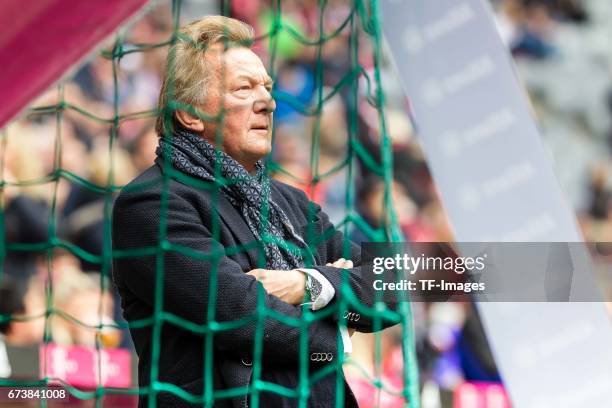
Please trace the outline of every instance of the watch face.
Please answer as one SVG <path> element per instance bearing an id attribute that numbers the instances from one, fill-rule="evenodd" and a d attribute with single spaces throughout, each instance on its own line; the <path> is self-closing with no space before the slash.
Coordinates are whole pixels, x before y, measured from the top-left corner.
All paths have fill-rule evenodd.
<path id="1" fill-rule="evenodd" d="M 317 279 L 313 279 L 309 276 L 307 281 L 309 286 L 309 290 L 311 299 L 313 302 L 318 298 L 322 291 L 322 286 L 321 284 Z"/>

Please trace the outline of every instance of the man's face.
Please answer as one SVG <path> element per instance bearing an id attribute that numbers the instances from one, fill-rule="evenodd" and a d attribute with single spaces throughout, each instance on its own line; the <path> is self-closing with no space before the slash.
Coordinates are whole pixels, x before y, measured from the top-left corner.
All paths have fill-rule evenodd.
<path id="1" fill-rule="evenodd" d="M 225 109 L 225 119 L 219 124 L 212 121 L 204 123 L 204 137 L 214 144 L 219 125 L 222 139 L 223 150 L 239 162 L 249 171 L 253 170 L 255 162 L 267 155 L 271 150 L 271 142 L 273 119 L 272 113 L 275 108 L 275 103 L 271 95 L 272 81 L 259 57 L 249 49 L 242 47 L 235 47 L 223 52 L 223 46 L 211 48 L 205 55 L 206 63 L 210 66 L 210 75 L 204 104 L 201 108 L 206 115 L 215 116 L 221 112 L 221 108 Z"/>

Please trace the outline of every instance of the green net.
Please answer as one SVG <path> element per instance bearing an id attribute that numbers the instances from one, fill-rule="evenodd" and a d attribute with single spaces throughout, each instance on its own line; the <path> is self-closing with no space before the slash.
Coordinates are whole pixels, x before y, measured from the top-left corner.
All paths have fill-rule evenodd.
<path id="1" fill-rule="evenodd" d="M 164 267 L 159 261 L 156 276 L 154 314 L 146 319 L 109 325 L 102 320 L 102 301 L 99 308 L 100 324 L 94 325 L 81 321 L 55 305 L 52 260 L 58 248 L 67 250 L 83 260 L 100 266 L 100 287 L 103 292 L 112 290 L 109 284 L 113 258 L 156 255 L 160 260 L 167 251 L 174 251 L 200 259 L 215 259 L 247 248 L 226 248 L 220 253 L 202 253 L 167 240 L 166 232 L 167 199 L 162 197 L 162 214 L 158 246 L 134 250 L 113 250 L 111 239 L 111 217 L 114 198 L 122 187 L 116 180 L 115 155 L 120 127 L 129 122 L 162 115 L 170 118 L 174 108 L 195 110 L 172 99 L 172 84 L 167 91 L 169 104 L 161 113 L 155 109 L 125 113 L 120 108 L 121 86 L 120 75 L 121 63 L 128 55 L 166 48 L 176 42 L 181 22 L 182 1 L 172 1 L 172 36 L 164 41 L 153 43 L 126 43 L 127 29 L 118 33 L 112 47 L 101 52 L 101 56 L 112 63 L 112 115 L 108 117 L 96 114 L 66 98 L 64 85 L 58 85 L 57 103 L 30 108 L 29 116 L 54 115 L 56 124 L 53 171 L 43 178 L 15 181 L 2 180 L 3 192 L 12 187 L 29 187 L 46 184 L 53 184 L 47 242 L 25 243 L 8 243 L 5 234 L 0 234 L 0 259 L 4 260 L 8 251 L 46 252 L 48 267 L 48 278 L 45 285 L 46 310 L 43 315 L 19 317 L 0 315 L 0 324 L 14 320 L 45 319 L 44 343 L 51 342 L 50 319 L 58 318 L 102 332 L 108 327 L 133 328 L 152 327 L 151 375 L 149 387 L 126 389 L 109 389 L 100 385 L 94 390 L 83 390 L 62 382 L 63 386 L 78 399 L 92 399 L 101 407 L 106 394 L 147 394 L 152 397 L 161 392 L 170 392 L 189 402 L 212 406 L 217 399 L 249 394 L 250 406 L 259 407 L 259 393 L 266 390 L 297 399 L 301 407 L 308 406 L 310 385 L 330 372 L 337 372 L 335 406 L 344 406 L 343 367 L 354 366 L 359 370 L 359 363 L 350 357 L 338 359 L 321 371 L 309 375 L 307 327 L 314 321 L 336 313 L 340 322 L 348 307 L 373 318 L 375 328 L 381 328 L 383 319 L 396 322 L 400 325 L 403 366 L 403 388 L 399 391 L 390 388 L 381 378 L 381 331 L 374 334 L 374 376 L 361 369 L 363 374 L 376 388 L 403 398 L 412 407 L 419 407 L 419 387 L 410 302 L 401 302 L 397 311 L 388 310 L 382 303 L 371 309 L 361 304 L 348 285 L 346 272 L 339 301 L 327 307 L 325 314 L 316 314 L 305 308 L 301 319 L 289 318 L 266 308 L 261 295 L 254 315 L 228 322 L 215 321 L 217 270 L 212 269 L 207 323 L 198 325 L 165 311 L 162 303 Z M 283 12 L 284 2 L 275 0 L 263 20 L 267 31 L 255 41 L 267 50 L 269 74 L 275 79 L 279 61 L 290 55 L 296 47 L 312 49 L 314 76 L 314 102 L 306 104 L 285 93 L 273 92 L 275 99 L 286 103 L 301 114 L 312 118 L 312 133 L 310 137 L 310 175 L 295 175 L 283 164 L 274 161 L 272 153 L 266 160 L 268 172 L 301 182 L 312 192 L 329 178 L 341 173 L 345 174 L 344 216 L 337 226 L 348 238 L 355 229 L 362 231 L 369 241 L 399 241 L 403 239 L 392 203 L 393 164 L 392 143 L 387 130 L 381 72 L 383 54 L 378 2 L 357 0 L 346 5 L 350 10 L 334 28 L 325 27 L 324 18 L 329 2 L 319 0 L 316 9 L 317 37 L 306 36 Z M 204 366 L 204 395 L 191 395 L 177 385 L 159 380 L 160 337 L 163 324 L 169 323 L 203 335 L 202 347 L 207 355 L 212 355 L 215 333 L 253 322 L 257 323 L 252 378 L 249 388 L 222 390 L 213 389 L 211 358 Z M 103 244 L 101 254 L 92 253 L 63 238 L 58 231 L 58 190 L 63 179 L 104 196 Z M 105 183 L 94 182 L 62 166 L 62 122 L 67 112 L 111 129 L 106 148 L 109 162 Z M 260 380 L 263 327 L 266 319 L 276 319 L 289 326 L 299 327 L 303 334 L 300 339 L 299 385 L 295 390 Z M 321 144 L 322 113 L 329 102 L 342 92 L 346 100 L 348 140 L 344 155 L 333 167 L 321 172 L 319 163 Z M 357 212 L 355 191 L 357 162 L 382 181 L 384 188 L 382 207 L 386 216 L 380 226 L 374 228 Z M 325 71 L 323 53 L 327 44 L 340 35 L 347 36 L 349 67 L 332 87 L 324 87 Z M 363 99 L 376 111 L 381 142 L 375 155 L 359 140 L 358 106 Z M 46 377 L 35 381 L 0 380 L 0 386 L 44 386 L 56 380 Z M 372 50 L 373 69 L 369 72 L 360 64 L 360 48 L 365 45 Z M 170 177 L 180 180 L 187 177 L 167 167 L 163 182 L 166 186 Z M 222 14 L 231 15 L 231 5 L 224 1 Z M 346 239 L 344 249 L 347 259 L 350 255 L 350 241 Z M 96 352 L 100 353 L 104 346 L 97 336 Z M 223 114 L 206 120 L 223 122 Z M 2 161 L 7 141 L 5 132 L 2 145 Z M 0 212 L 0 221 L 4 230 L 4 212 Z M 155 398 L 149 398 L 149 406 L 155 406 Z M 307 242 L 313 251 L 317 243 Z M 343 344 L 338 336 L 339 350 Z"/>

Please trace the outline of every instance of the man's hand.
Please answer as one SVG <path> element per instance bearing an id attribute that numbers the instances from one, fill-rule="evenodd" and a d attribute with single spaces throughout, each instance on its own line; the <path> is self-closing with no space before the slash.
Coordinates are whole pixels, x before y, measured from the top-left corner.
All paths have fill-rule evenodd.
<path id="1" fill-rule="evenodd" d="M 336 261 L 332 263 L 327 263 L 326 266 L 332 266 L 337 268 L 341 268 L 348 269 L 353 268 L 353 263 L 351 260 L 347 260 L 343 258 L 341 258 Z M 355 333 L 356 329 L 348 327 L 347 328 L 349 336 L 351 336 Z"/>
<path id="2" fill-rule="evenodd" d="M 258 281 L 262 283 L 267 293 L 278 297 L 285 302 L 294 305 L 302 304 L 304 300 L 306 281 L 306 277 L 304 273 L 298 270 L 278 270 L 254 269 L 247 273 L 247 274 L 255 277 Z"/>
<path id="3" fill-rule="evenodd" d="M 353 263 L 351 260 L 347 260 L 343 258 L 341 258 L 336 261 L 332 263 L 327 263 L 326 266 L 332 266 L 332 267 L 348 269 L 353 268 Z"/>
<path id="4" fill-rule="evenodd" d="M 274 295 L 278 297 L 285 302 L 290 304 L 297 305 L 303 303 L 304 299 L 306 283 L 306 277 L 304 273 L 298 270 L 277 270 L 255 269 L 246 273 L 255 277 L 258 281 L 262 283 L 267 293 Z M 352 261 L 341 258 L 332 263 L 328 263 L 327 266 L 349 269 L 353 267 Z"/>

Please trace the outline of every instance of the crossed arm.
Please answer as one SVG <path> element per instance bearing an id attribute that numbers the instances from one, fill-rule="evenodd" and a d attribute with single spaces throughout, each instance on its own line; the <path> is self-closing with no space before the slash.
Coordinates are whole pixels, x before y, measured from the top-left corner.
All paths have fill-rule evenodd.
<path id="1" fill-rule="evenodd" d="M 257 268 L 247 273 L 257 279 L 263 286 L 267 293 L 275 296 L 283 301 L 292 305 L 300 305 L 303 301 L 306 293 L 306 273 L 297 269 L 287 271 L 285 270 L 270 270 Z M 341 258 L 332 263 L 327 263 L 326 266 L 349 269 L 353 267 L 353 261 Z M 354 328 L 347 328 L 351 337 L 355 330 Z"/>
<path id="2" fill-rule="evenodd" d="M 262 283 L 266 292 L 279 298 L 289 304 L 298 305 L 303 301 L 305 293 L 306 281 L 306 274 L 300 270 L 296 269 L 288 271 L 282 270 L 270 270 L 258 268 L 246 273 L 252 276 Z M 349 269 L 353 267 L 353 261 L 343 259 L 345 258 L 341 258 L 332 263 L 327 263 L 327 266 L 332 266 L 336 268 L 344 268 Z"/>

